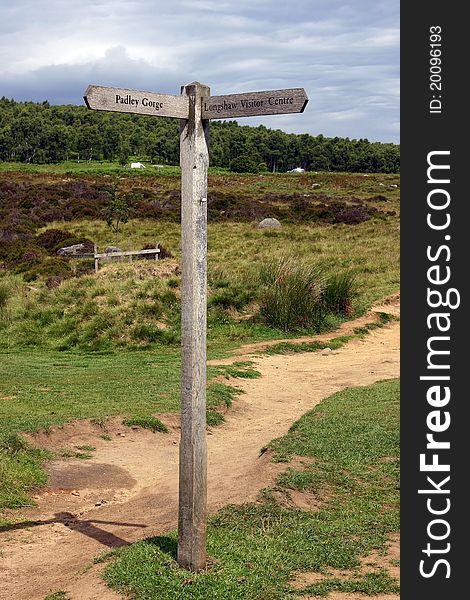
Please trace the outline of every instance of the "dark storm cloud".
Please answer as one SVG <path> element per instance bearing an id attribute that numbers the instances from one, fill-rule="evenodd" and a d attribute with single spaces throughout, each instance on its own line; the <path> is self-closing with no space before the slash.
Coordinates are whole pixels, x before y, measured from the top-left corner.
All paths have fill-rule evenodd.
<path id="1" fill-rule="evenodd" d="M 5 76 L 1 94 L 21 99 L 38 101 L 49 100 L 56 104 L 77 104 L 82 103 L 82 96 L 89 83 L 136 89 L 152 89 L 152 83 L 163 93 L 179 93 L 181 78 L 177 73 L 173 74 L 158 69 L 143 60 L 134 60 L 128 57 L 123 47 L 113 47 L 107 51 L 103 59 L 88 63 L 72 65 L 63 64 L 41 67 L 35 70 L 27 72 L 19 78 L 15 76 Z"/>

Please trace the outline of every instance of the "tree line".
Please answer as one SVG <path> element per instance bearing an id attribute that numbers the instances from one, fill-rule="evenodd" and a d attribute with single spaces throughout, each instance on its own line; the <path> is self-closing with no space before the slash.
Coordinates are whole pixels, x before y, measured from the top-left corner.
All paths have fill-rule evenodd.
<path id="1" fill-rule="evenodd" d="M 0 161 L 32 163 L 56 163 L 66 160 L 89 161 L 93 160 L 118 161 L 124 166 L 132 155 L 160 164 L 179 164 L 179 120 L 164 118 L 151 118 L 141 115 L 88 111 L 85 106 L 65 105 L 52 105 L 48 103 L 18 102 L 2 97 L 0 101 Z M 333 171 L 398 173 L 400 164 L 399 146 L 391 143 L 370 142 L 366 139 L 332 138 L 307 134 L 290 134 L 260 125 L 256 127 L 239 125 L 236 121 L 215 121 L 210 124 L 210 166 L 226 168 L 239 172 L 277 171 L 281 172 L 300 167 L 308 171 Z"/>

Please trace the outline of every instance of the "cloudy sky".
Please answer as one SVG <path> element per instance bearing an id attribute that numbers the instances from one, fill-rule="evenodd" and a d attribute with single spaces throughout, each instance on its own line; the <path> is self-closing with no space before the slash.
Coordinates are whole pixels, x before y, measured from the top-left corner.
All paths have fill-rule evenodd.
<path id="1" fill-rule="evenodd" d="M 260 124 L 290 132 L 318 134 L 390 142 L 399 142 L 399 0 L 391 0 L 247 0 L 0 0 L 0 95 L 18 100 L 49 101 L 53 104 L 83 104 L 82 94 L 89 83 L 167 93 L 178 94 L 181 85 L 196 80 L 209 85 L 213 95 L 304 86 L 310 101 L 303 114 L 240 119 L 240 123 L 254 125 Z"/>

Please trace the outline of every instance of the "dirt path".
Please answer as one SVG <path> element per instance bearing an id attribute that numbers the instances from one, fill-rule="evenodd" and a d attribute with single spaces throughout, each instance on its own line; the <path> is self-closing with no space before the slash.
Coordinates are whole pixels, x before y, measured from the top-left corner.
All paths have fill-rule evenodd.
<path id="1" fill-rule="evenodd" d="M 153 434 L 144 430 L 123 430 L 118 419 L 110 420 L 108 431 L 112 438 L 109 442 L 100 437 L 101 432 L 88 423 L 74 423 L 34 440 L 40 446 L 59 447 L 89 444 L 96 447 L 93 458 L 85 461 L 55 461 L 49 465 L 50 478 L 48 486 L 36 498 L 39 507 L 20 511 L 23 516 L 37 523 L 33 526 L 15 526 L 0 533 L 1 548 L 0 561 L 0 599 L 5 600 L 43 600 L 48 593 L 65 590 L 73 600 L 111 600 L 121 598 L 101 583 L 96 566 L 83 573 L 95 557 L 110 548 L 129 544 L 141 538 L 159 534 L 175 527 L 177 519 L 178 421 L 176 415 L 168 415 L 162 419 L 171 426 L 171 434 Z M 235 384 L 247 392 L 237 398 L 223 425 L 211 430 L 208 436 L 209 470 L 208 502 L 211 513 L 226 504 L 254 500 L 261 489 L 271 484 L 284 466 L 270 463 L 269 452 L 260 456 L 260 449 L 273 439 L 285 433 L 293 422 L 327 396 L 346 387 L 370 384 L 378 380 L 399 376 L 399 323 L 393 320 L 388 326 L 373 331 L 363 339 L 355 339 L 336 351 L 256 357 L 255 362 L 263 377 L 256 380 L 237 380 Z M 377 310 L 396 314 L 399 310 L 399 297 Z M 347 326 L 361 326 L 362 321 Z M 244 352 L 260 349 L 249 347 Z"/>

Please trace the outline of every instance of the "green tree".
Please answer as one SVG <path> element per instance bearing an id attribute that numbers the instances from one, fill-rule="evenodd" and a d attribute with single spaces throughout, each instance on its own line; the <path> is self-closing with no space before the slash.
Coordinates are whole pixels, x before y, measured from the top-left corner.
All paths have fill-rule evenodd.
<path id="1" fill-rule="evenodd" d="M 86 110 L 85 106 L 51 106 L 47 103 L 18 102 L 2 97 L 0 101 L 0 160 L 26 162 L 54 162 L 74 157 L 79 160 L 103 159 L 124 161 L 124 154 L 149 157 L 153 160 L 168 164 L 179 164 L 179 124 L 177 120 L 164 118 L 152 119 L 143 115 L 120 113 L 111 114 Z M 298 166 L 311 170 L 398 173 L 400 166 L 400 149 L 398 145 L 372 142 L 366 139 L 329 138 L 307 134 L 288 134 L 280 130 L 271 130 L 261 125 L 257 127 L 241 126 L 235 121 L 211 122 L 210 162 L 214 166 L 229 168 L 233 160 L 234 169 L 253 170 L 249 158 L 257 165 L 265 163 L 269 171 L 285 171 Z"/>
<path id="2" fill-rule="evenodd" d="M 117 246 L 119 239 L 119 234 L 121 225 L 127 223 L 131 212 L 131 208 L 130 204 L 125 196 L 117 196 L 116 191 L 108 203 L 106 211 L 106 220 L 107 224 L 111 229 L 115 235 L 115 243 Z"/>
<path id="3" fill-rule="evenodd" d="M 125 141 L 123 141 L 119 144 L 118 153 L 118 160 L 119 164 L 123 167 L 127 165 L 129 158 L 130 152 L 130 148 L 129 144 Z"/>
<path id="4" fill-rule="evenodd" d="M 254 159 L 250 156 L 246 155 L 242 155 L 233 159 L 230 163 L 230 167 L 231 171 L 241 173 L 247 172 L 254 173 L 258 172 L 258 166 Z"/>

